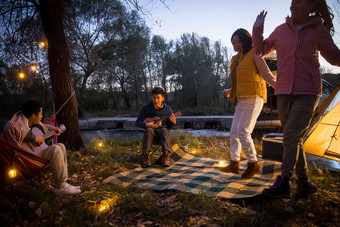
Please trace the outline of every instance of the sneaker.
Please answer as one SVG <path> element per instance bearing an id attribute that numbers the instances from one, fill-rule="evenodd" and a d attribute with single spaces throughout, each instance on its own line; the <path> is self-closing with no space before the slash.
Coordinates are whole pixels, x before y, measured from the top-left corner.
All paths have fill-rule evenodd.
<path id="1" fill-rule="evenodd" d="M 62 195 L 76 195 L 81 193 L 81 190 L 79 186 L 73 186 L 67 183 L 66 182 L 62 188 L 53 188 L 52 190 L 55 194 Z"/>
<path id="2" fill-rule="evenodd" d="M 290 180 L 286 178 L 281 175 L 277 176 L 275 183 L 270 187 L 266 189 L 263 190 L 262 194 L 269 197 L 277 199 L 284 198 L 289 199 L 291 198 L 290 191 Z"/>
<path id="3" fill-rule="evenodd" d="M 294 200 L 296 201 L 300 199 L 305 199 L 307 198 L 314 193 L 317 189 L 317 188 L 314 183 L 309 180 L 311 179 L 306 179 L 308 180 L 296 180 L 298 186 L 298 190 L 296 194 L 294 196 Z"/>
<path id="4" fill-rule="evenodd" d="M 242 174 L 242 178 L 246 178 L 247 179 L 252 177 L 256 174 L 262 172 L 262 169 L 258 162 L 250 163 L 248 161 L 248 166 L 244 173 Z"/>
<path id="5" fill-rule="evenodd" d="M 144 168 L 151 167 L 150 152 L 148 151 L 143 151 L 142 153 L 143 157 L 142 164 L 142 168 Z"/>
<path id="6" fill-rule="evenodd" d="M 238 161 L 233 161 L 231 160 L 230 164 L 228 166 L 224 167 L 220 167 L 219 170 L 225 172 L 239 173 L 239 168 L 240 170 L 239 163 Z"/>
<path id="7" fill-rule="evenodd" d="M 170 165 L 170 156 L 168 151 L 166 149 L 164 152 L 163 150 L 162 157 L 162 166 L 165 167 L 169 167 Z"/>

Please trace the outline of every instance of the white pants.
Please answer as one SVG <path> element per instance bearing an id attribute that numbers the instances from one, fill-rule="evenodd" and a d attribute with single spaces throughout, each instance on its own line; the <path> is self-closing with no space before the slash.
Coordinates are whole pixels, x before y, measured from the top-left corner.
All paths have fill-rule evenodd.
<path id="1" fill-rule="evenodd" d="M 42 157 L 50 162 L 50 166 L 52 173 L 54 186 L 57 188 L 62 188 L 67 180 L 68 176 L 67 161 L 66 149 L 64 145 L 65 144 L 59 143 L 52 145 L 42 151 Z"/>
<path id="2" fill-rule="evenodd" d="M 238 103 L 236 107 L 234 115 L 230 132 L 230 145 L 231 161 L 240 161 L 240 157 L 242 146 L 244 152 L 246 155 L 249 163 L 257 162 L 256 150 L 252 139 L 251 134 L 255 126 L 258 117 L 262 109 L 264 101 L 262 97 L 258 96 L 254 96 L 250 97 L 244 97 L 238 98 Z"/>

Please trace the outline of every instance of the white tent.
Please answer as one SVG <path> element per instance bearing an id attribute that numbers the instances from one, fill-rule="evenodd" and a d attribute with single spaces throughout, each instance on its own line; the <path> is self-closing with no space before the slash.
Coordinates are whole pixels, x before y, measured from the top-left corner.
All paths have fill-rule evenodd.
<path id="1" fill-rule="evenodd" d="M 340 160 L 340 83 L 316 111 L 312 122 L 310 127 L 307 132 L 304 145 L 305 151 L 307 153 L 336 160 Z"/>

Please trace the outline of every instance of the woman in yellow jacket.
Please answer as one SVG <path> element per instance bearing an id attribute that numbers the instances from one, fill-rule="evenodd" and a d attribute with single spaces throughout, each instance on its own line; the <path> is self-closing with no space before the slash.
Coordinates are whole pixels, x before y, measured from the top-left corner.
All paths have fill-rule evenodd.
<path id="1" fill-rule="evenodd" d="M 233 56 L 230 64 L 231 80 L 231 89 L 226 89 L 222 92 L 231 100 L 237 100 L 238 102 L 236 107 L 230 132 L 230 145 L 231 161 L 228 166 L 219 168 L 221 171 L 228 172 L 239 173 L 239 164 L 242 146 L 248 160 L 248 166 L 246 170 L 242 175 L 243 178 L 251 178 L 253 175 L 262 171 L 261 167 L 257 161 L 257 155 L 251 135 L 258 117 L 267 98 L 266 81 L 273 87 L 275 87 L 276 79 L 271 72 L 263 59 L 255 55 L 252 46 L 252 36 L 244 29 L 238 29 L 233 34 L 231 38 L 232 44 L 237 54 Z"/>

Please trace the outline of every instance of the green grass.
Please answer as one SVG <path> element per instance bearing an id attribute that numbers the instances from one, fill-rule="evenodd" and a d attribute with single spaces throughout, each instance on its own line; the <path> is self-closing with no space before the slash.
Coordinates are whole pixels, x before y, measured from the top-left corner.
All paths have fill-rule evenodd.
<path id="1" fill-rule="evenodd" d="M 193 225 L 246 226 L 335 226 L 340 224 L 339 212 L 340 198 L 340 174 L 318 169 L 310 169 L 309 173 L 310 177 L 317 186 L 319 190 L 308 200 L 296 202 L 289 200 L 268 200 L 259 196 L 254 198 L 234 200 L 230 200 L 213 197 L 208 197 L 202 193 L 194 194 L 178 191 L 171 191 L 159 192 L 137 189 L 132 186 L 126 187 L 119 185 L 103 185 L 102 180 L 113 174 L 137 167 L 140 161 L 142 144 L 140 140 L 107 140 L 100 148 L 96 143 L 88 144 L 86 148 L 79 151 L 68 151 L 69 176 L 71 184 L 81 185 L 83 193 L 77 196 L 68 196 L 62 197 L 55 195 L 36 182 L 41 182 L 42 185 L 49 185 L 51 180 L 51 174 L 48 170 L 36 177 L 35 181 L 17 182 L 13 180 L 8 180 L 8 193 L 0 199 L 0 223 L 4 223 L 4 226 L 95 226 L 135 226 L 139 224 L 154 226 L 189 226 Z M 195 155 L 219 159 L 229 159 L 229 140 L 224 137 L 197 137 L 175 133 L 172 137 L 172 144 L 177 143 L 188 151 L 195 151 Z M 258 154 L 262 154 L 261 140 L 255 140 Z M 292 190 L 297 190 L 294 183 Z"/>

